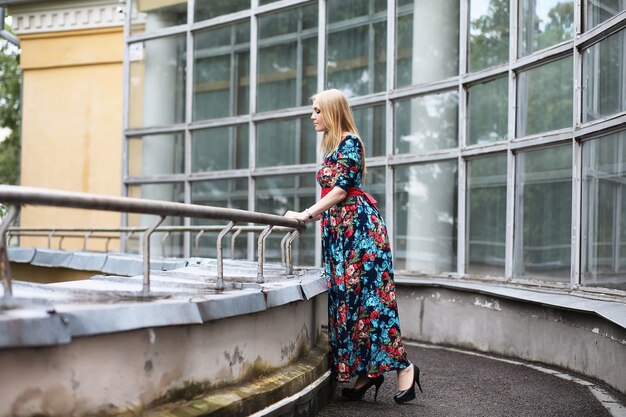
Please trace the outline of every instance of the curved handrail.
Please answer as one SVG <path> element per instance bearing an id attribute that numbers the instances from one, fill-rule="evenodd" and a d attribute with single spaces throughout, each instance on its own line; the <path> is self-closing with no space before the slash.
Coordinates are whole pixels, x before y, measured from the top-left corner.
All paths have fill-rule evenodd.
<path id="1" fill-rule="evenodd" d="M 275 226 L 280 226 L 297 230 L 301 230 L 305 228 L 304 224 L 294 219 L 281 216 L 244 210 L 153 200 L 124 197 L 107 196 L 103 195 L 20 186 L 0 185 L 0 202 L 7 203 L 13 205 L 12 216 L 7 217 L 0 226 L 2 233 L 0 237 L 0 266 L 1 277 L 4 287 L 4 297 L 5 301 L 12 297 L 11 278 L 8 263 L 6 234 L 9 226 L 22 205 L 40 205 L 73 208 L 157 215 L 161 219 L 144 233 L 152 233 L 166 216 L 188 217 L 246 223 L 258 223 L 265 224 L 270 229 Z M 148 295 L 150 286 L 149 265 L 149 247 L 145 246 L 143 251 L 144 279 L 141 295 Z M 263 276 L 263 261 L 264 251 L 260 247 L 259 254 L 259 277 Z M 144 245 L 149 243 L 149 239 L 145 238 Z M 223 284 L 218 278 L 218 286 Z"/>

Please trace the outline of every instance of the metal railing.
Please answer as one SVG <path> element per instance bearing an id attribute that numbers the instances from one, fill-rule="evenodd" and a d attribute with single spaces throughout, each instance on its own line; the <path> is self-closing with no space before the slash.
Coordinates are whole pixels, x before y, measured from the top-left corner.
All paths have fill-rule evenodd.
<path id="1" fill-rule="evenodd" d="M 72 227 L 10 227 L 7 232 L 7 245 L 11 247 L 11 239 L 15 237 L 25 237 L 46 238 L 48 249 L 53 249 L 53 240 L 58 238 L 57 249 L 62 250 L 65 239 L 79 239 L 83 240 L 82 250 L 87 252 L 89 240 L 94 239 L 105 240 L 104 252 L 108 252 L 111 240 L 128 240 L 133 239 L 134 235 L 138 236 L 140 249 L 139 254 L 141 255 L 143 232 L 147 231 L 147 227 L 76 228 Z M 154 233 L 163 233 L 161 240 L 161 253 L 165 254 L 166 241 L 172 234 L 186 232 L 197 233 L 194 238 L 194 245 L 193 256 L 200 257 L 200 239 L 207 233 L 220 233 L 225 226 L 215 225 L 213 226 L 159 226 Z M 231 259 L 234 259 L 236 240 L 242 232 L 261 233 L 266 226 L 234 226 L 232 230 L 230 247 Z M 274 226 L 271 233 L 278 232 L 290 233 L 295 229 L 278 226 Z M 287 248 L 281 243 L 281 259 L 283 263 L 287 263 L 285 259 L 285 252 Z"/>
<path id="2" fill-rule="evenodd" d="M 230 221 L 225 227 L 221 227 L 217 242 L 217 274 L 215 288 L 224 289 L 223 270 L 223 254 L 222 239 L 231 232 L 240 233 L 244 231 L 258 231 L 259 227 L 249 226 L 236 226 L 237 223 L 249 223 L 264 224 L 258 239 L 257 281 L 263 281 L 263 266 L 265 250 L 265 240 L 275 227 L 279 226 L 290 230 L 281 241 L 282 260 L 288 266 L 288 273 L 291 273 L 291 244 L 305 226 L 296 220 L 275 215 L 242 210 L 135 198 L 106 196 L 102 195 L 6 185 L 0 185 L 0 201 L 11 206 L 6 216 L 0 225 L 0 275 L 4 289 L 3 303 L 8 303 L 12 298 L 12 280 L 7 251 L 7 235 L 9 227 L 18 215 L 22 205 L 38 205 L 155 215 L 160 217 L 151 226 L 135 231 L 142 233 L 143 285 L 139 295 L 147 297 L 150 293 L 150 237 L 167 216 L 197 218 L 211 220 L 225 220 Z M 79 229 L 88 233 L 90 229 Z"/>

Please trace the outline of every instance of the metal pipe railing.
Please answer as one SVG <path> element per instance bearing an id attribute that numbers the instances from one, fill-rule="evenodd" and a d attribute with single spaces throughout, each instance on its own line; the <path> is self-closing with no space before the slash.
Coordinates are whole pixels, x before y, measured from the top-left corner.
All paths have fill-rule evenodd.
<path id="1" fill-rule="evenodd" d="M 0 202 L 12 205 L 9 215 L 4 219 L 0 227 L 0 273 L 4 288 L 4 301 L 12 299 L 11 278 L 7 253 L 7 233 L 10 225 L 16 217 L 20 207 L 26 204 L 98 210 L 157 215 L 160 219 L 148 229 L 143 231 L 143 247 L 144 279 L 141 295 L 149 295 L 150 287 L 150 273 L 149 262 L 150 241 L 149 235 L 155 231 L 165 218 L 169 216 L 180 217 L 189 217 L 214 220 L 227 220 L 232 223 L 258 223 L 267 225 L 259 237 L 258 266 L 257 278 L 263 280 L 263 263 L 265 240 L 274 226 L 300 230 L 306 227 L 297 220 L 280 216 L 243 210 L 217 207 L 124 197 L 117 197 L 75 192 L 51 190 L 39 188 L 4 185 L 0 185 Z M 82 229 L 81 232 L 91 232 L 98 229 Z M 222 238 L 227 233 L 220 227 Z M 221 251 L 221 240 L 218 244 L 218 251 Z M 132 233 L 140 230 L 126 230 Z M 230 223 L 227 227 L 234 228 Z"/>

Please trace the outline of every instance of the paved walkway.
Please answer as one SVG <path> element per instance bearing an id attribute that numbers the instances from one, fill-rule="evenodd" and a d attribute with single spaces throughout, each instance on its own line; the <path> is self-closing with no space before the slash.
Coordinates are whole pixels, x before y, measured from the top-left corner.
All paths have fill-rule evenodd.
<path id="1" fill-rule="evenodd" d="M 485 357 L 437 348 L 420 346 L 407 346 L 410 358 L 422 369 L 421 382 L 424 393 L 417 392 L 418 398 L 411 403 L 399 406 L 392 400 L 396 389 L 396 372 L 387 374 L 378 396 L 378 403 L 373 403 L 374 387 L 367 392 L 363 400 L 354 402 L 344 401 L 339 394 L 342 388 L 350 385 L 336 384 L 335 399 L 317 415 L 321 417 L 423 416 L 434 417 L 479 416 L 578 417 L 611 417 L 611 412 L 596 397 L 589 388 L 575 381 L 564 379 L 527 366 L 522 366 Z M 614 416 L 626 416 L 625 399 L 612 392 L 613 397 L 622 404 L 610 404 Z M 597 392 L 607 387 L 597 386 Z"/>

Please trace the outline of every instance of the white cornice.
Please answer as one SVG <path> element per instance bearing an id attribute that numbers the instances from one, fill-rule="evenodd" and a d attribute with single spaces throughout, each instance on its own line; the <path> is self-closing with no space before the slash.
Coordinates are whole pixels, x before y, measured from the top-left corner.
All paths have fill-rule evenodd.
<path id="1" fill-rule="evenodd" d="M 119 1 L 115 0 L 91 0 L 89 1 L 52 1 L 37 3 L 32 3 L 22 6 L 15 5 L 8 10 L 13 19 L 12 26 L 17 35 L 74 30 L 122 26 L 124 22 L 124 14 L 118 12 Z"/>

